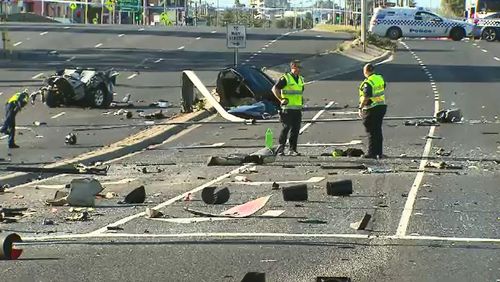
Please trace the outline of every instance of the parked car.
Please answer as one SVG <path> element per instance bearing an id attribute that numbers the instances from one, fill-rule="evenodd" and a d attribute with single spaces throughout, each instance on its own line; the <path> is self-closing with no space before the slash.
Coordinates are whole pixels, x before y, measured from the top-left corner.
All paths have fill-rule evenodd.
<path id="1" fill-rule="evenodd" d="M 83 69 L 77 68 L 75 69 L 66 69 L 58 71 L 46 79 L 43 86 L 32 96 L 32 100 L 36 99 L 36 95 L 41 94 L 43 102 L 49 107 L 57 107 L 63 105 L 70 105 L 85 106 L 97 108 L 108 108 L 113 99 L 114 89 L 116 82 L 116 77 L 120 74 L 114 70 L 98 71 L 91 69 Z"/>

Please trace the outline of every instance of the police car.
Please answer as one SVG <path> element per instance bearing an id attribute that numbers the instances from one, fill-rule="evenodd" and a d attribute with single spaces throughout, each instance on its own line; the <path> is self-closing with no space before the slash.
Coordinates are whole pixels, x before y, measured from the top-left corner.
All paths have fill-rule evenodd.
<path id="1" fill-rule="evenodd" d="M 401 37 L 448 37 L 456 41 L 458 41 L 472 33 L 474 25 L 466 22 L 448 19 L 439 16 L 423 8 L 395 7 L 391 8 L 376 8 L 371 19 L 369 31 L 374 34 L 396 40 Z"/>
<path id="2" fill-rule="evenodd" d="M 474 19 L 473 18 L 473 22 L 477 28 L 475 29 L 474 36 L 476 38 L 480 38 L 490 42 L 497 40 L 500 40 L 500 12 L 490 14 L 486 16 Z"/>

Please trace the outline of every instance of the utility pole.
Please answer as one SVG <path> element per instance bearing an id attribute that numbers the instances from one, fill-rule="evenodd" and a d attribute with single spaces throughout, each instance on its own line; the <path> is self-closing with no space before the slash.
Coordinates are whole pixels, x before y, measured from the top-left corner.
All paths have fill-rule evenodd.
<path id="1" fill-rule="evenodd" d="M 367 11 L 367 0 L 361 0 L 361 38 L 363 45 L 363 52 L 366 53 L 366 44 L 367 46 L 366 37 L 366 29 Z"/>

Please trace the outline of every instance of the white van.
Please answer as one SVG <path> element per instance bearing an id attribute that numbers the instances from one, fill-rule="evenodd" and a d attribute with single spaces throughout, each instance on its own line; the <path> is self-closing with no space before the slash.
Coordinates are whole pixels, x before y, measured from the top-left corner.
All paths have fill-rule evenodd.
<path id="1" fill-rule="evenodd" d="M 458 41 L 472 33 L 474 28 L 472 24 L 466 22 L 448 19 L 439 16 L 423 8 L 395 7 L 391 8 L 376 8 L 370 22 L 369 31 L 374 34 L 396 40 L 401 37 L 448 37 L 456 41 Z"/>

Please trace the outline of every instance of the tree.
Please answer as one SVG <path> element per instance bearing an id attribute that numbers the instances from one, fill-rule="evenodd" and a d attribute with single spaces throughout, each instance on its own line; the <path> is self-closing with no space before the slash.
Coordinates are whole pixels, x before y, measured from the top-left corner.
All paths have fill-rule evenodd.
<path id="1" fill-rule="evenodd" d="M 441 6 L 444 12 L 448 12 L 454 15 L 455 16 L 462 16 L 465 9 L 465 1 L 461 0 L 442 0 L 441 2 Z"/>

